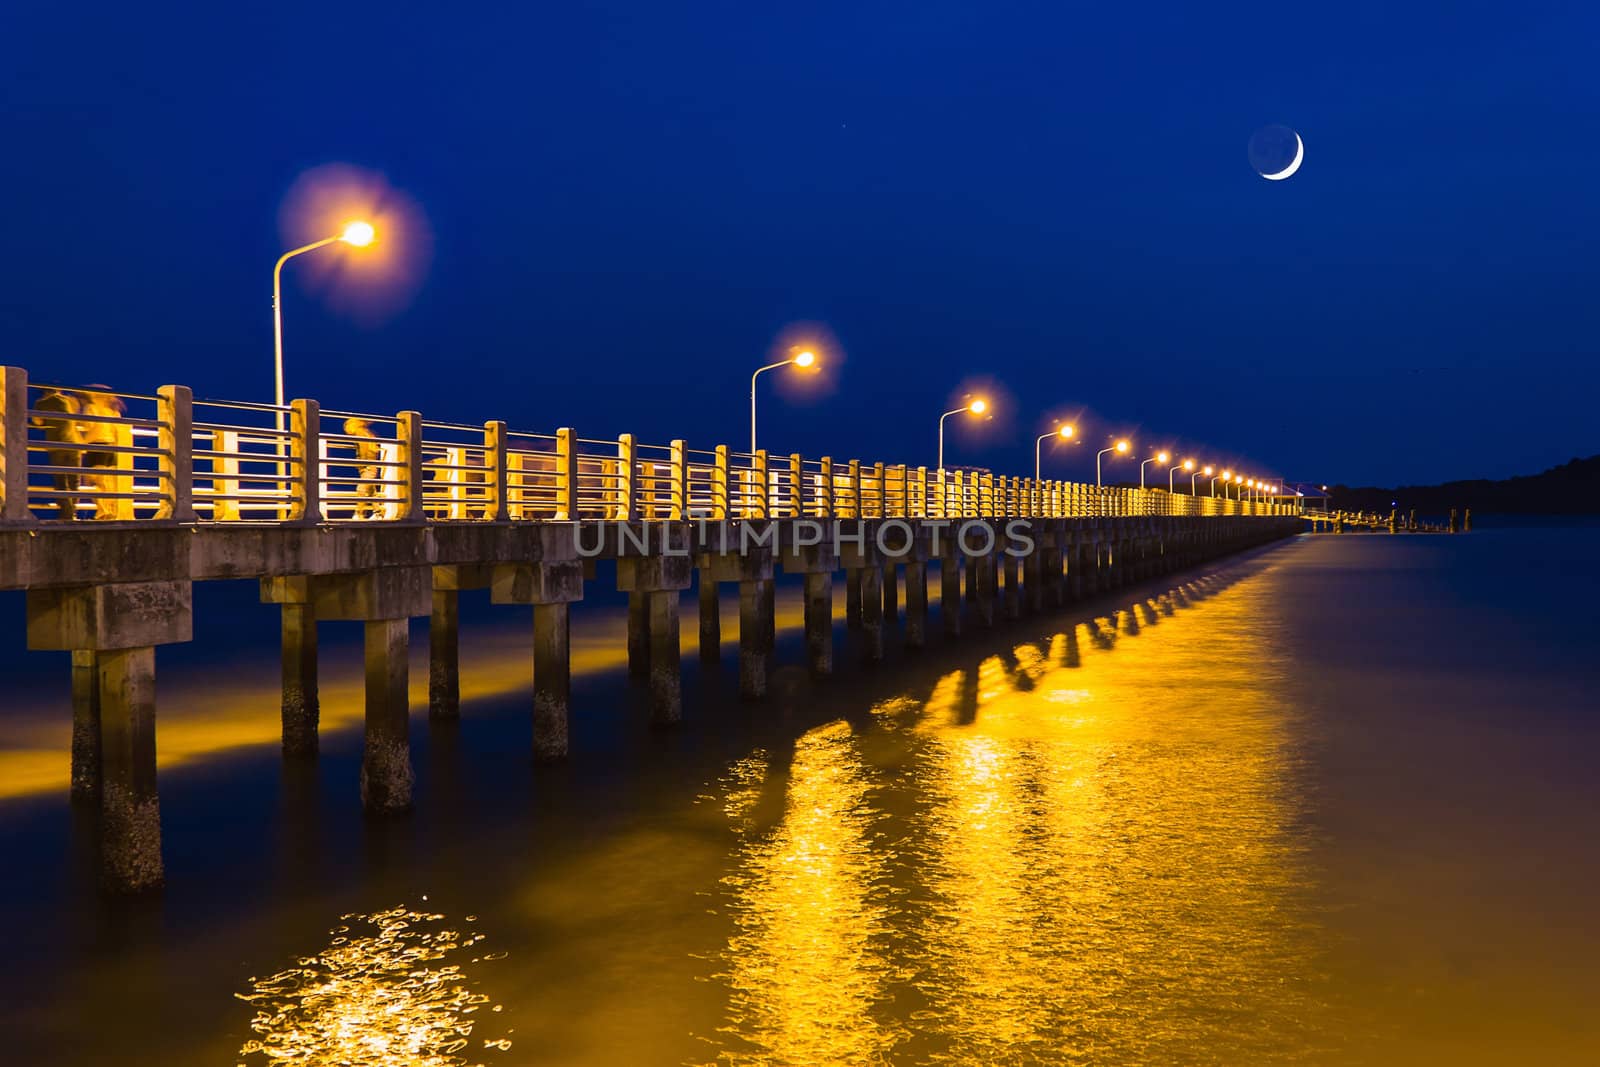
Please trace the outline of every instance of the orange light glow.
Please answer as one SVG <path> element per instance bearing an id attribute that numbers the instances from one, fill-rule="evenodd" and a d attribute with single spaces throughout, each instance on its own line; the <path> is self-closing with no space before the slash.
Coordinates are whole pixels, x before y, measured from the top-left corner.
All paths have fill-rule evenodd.
<path id="1" fill-rule="evenodd" d="M 1115 449 L 1119 454 L 1128 452 L 1130 447 L 1128 440 L 1118 440 L 1115 445 Z"/>
<path id="2" fill-rule="evenodd" d="M 357 220 L 349 223 L 344 229 L 340 237 L 341 241 L 356 247 L 365 247 L 371 244 L 375 237 L 375 231 L 372 225 L 364 221 Z"/>
<path id="3" fill-rule="evenodd" d="M 974 414 L 981 414 L 985 412 L 988 406 L 986 401 L 982 399 L 978 399 L 971 402 L 967 410 Z"/>
<path id="4" fill-rule="evenodd" d="M 808 368 L 813 366 L 818 361 L 815 353 L 809 350 L 804 350 L 797 354 L 794 358 L 795 365 L 802 368 Z"/>
<path id="5" fill-rule="evenodd" d="M 1060 427 L 1058 431 L 1060 437 L 1067 439 L 1071 438 L 1075 433 L 1075 429 L 1071 424 L 1067 424 Z"/>
<path id="6" fill-rule="evenodd" d="M 1160 451 L 1155 458 L 1159 463 L 1167 463 L 1170 459 L 1170 455 L 1164 451 Z"/>
<path id="7" fill-rule="evenodd" d="M 1182 464 L 1182 468 L 1187 471 L 1193 471 L 1195 467 L 1195 462 L 1191 459 L 1186 459 Z"/>

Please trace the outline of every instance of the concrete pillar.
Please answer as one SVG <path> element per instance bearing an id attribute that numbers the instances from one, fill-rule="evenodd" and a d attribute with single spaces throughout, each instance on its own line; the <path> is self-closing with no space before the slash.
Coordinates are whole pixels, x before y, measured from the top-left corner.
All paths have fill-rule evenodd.
<path id="1" fill-rule="evenodd" d="M 776 647 L 776 579 L 767 582 L 765 594 L 766 602 L 764 610 L 764 616 L 766 631 L 765 636 L 766 646 L 770 653 Z"/>
<path id="2" fill-rule="evenodd" d="M 927 621 L 927 563 L 920 560 L 908 560 L 905 565 L 906 605 L 905 641 L 906 647 L 919 648 L 925 646 Z"/>
<path id="3" fill-rule="evenodd" d="M 961 632 L 962 588 L 959 557 L 952 553 L 941 558 L 940 568 L 941 574 L 941 614 L 943 631 L 948 636 L 958 636 Z"/>
<path id="4" fill-rule="evenodd" d="M 699 609 L 699 649 L 702 657 L 715 658 L 720 655 L 721 638 L 720 609 L 718 584 L 711 575 L 709 568 L 700 567 L 697 574 Z"/>
<path id="5" fill-rule="evenodd" d="M 1071 530 L 1067 582 L 1071 599 L 1075 601 L 1080 600 L 1086 595 L 1087 589 L 1085 578 L 1087 567 L 1085 537 L 1080 524 Z"/>
<path id="6" fill-rule="evenodd" d="M 280 605 L 281 625 L 281 691 L 282 751 L 285 757 L 316 756 L 318 749 L 320 708 L 318 686 L 318 651 L 315 610 L 309 603 L 285 602 Z"/>
<path id="7" fill-rule="evenodd" d="M 380 814 L 407 811 L 411 806 L 414 777 L 409 752 L 408 618 L 365 621 L 365 738 L 359 788 L 366 811 Z"/>
<path id="8" fill-rule="evenodd" d="M 819 675 L 830 675 L 832 668 L 832 632 L 833 628 L 832 609 L 832 573 L 825 571 L 804 573 L 804 623 L 809 665 L 812 672 Z"/>
<path id="9" fill-rule="evenodd" d="M 109 889 L 124 893 L 160 887 L 164 878 L 156 771 L 154 647 L 96 652 L 102 744 L 102 812 L 101 847 L 103 879 Z"/>
<path id="10" fill-rule="evenodd" d="M 974 558 L 968 562 L 975 581 L 970 583 L 976 590 L 976 605 L 978 621 L 983 627 L 991 627 L 995 624 L 996 588 L 998 572 L 997 561 L 993 554 Z"/>
<path id="11" fill-rule="evenodd" d="M 771 583 L 770 579 L 749 579 L 740 581 L 740 694 L 748 700 L 766 696 L 769 650 L 766 639 L 768 628 L 764 615 L 769 603 L 765 587 Z"/>
<path id="12" fill-rule="evenodd" d="M 863 650 L 865 658 L 870 661 L 881 661 L 884 655 L 883 603 L 884 595 L 881 587 L 883 571 L 880 565 L 867 565 L 854 572 L 860 576 L 862 603 L 862 618 Z"/>
<path id="13" fill-rule="evenodd" d="M 97 653 L 90 650 L 71 651 L 71 689 L 73 712 L 71 743 L 71 774 L 70 795 L 72 802 L 99 803 L 101 795 L 102 755 L 100 684 Z"/>
<path id="14" fill-rule="evenodd" d="M 677 589 L 649 591 L 647 595 L 650 625 L 650 665 L 651 721 L 657 725 L 671 725 L 682 721 L 680 645 L 680 616 L 679 593 Z M 767 582 L 769 596 L 771 583 Z"/>
<path id="15" fill-rule="evenodd" d="M 898 624 L 898 580 L 897 565 L 890 560 L 882 564 L 882 616 L 885 623 L 891 626 Z"/>
<path id="16" fill-rule="evenodd" d="M 453 720 L 459 718 L 459 590 L 434 588 L 433 592 L 429 626 L 429 716 L 431 720 Z"/>
<path id="17" fill-rule="evenodd" d="M 1023 593 L 1029 613 L 1039 613 L 1045 606 L 1045 596 L 1044 581 L 1045 570 L 1044 561 L 1049 551 L 1043 544 L 1039 544 L 1022 560 Z"/>
<path id="18" fill-rule="evenodd" d="M 566 758 L 569 750 L 570 674 L 569 603 L 534 603 L 533 608 L 534 644 L 533 675 L 533 756 L 537 762 L 556 762 Z"/>
<path id="19" fill-rule="evenodd" d="M 1000 561 L 1004 580 L 1004 614 L 1007 619 L 1018 619 L 1021 614 L 1021 595 L 1018 586 L 1018 562 L 1015 556 L 1005 553 Z"/>
<path id="20" fill-rule="evenodd" d="M 627 649 L 630 676 L 638 678 L 648 677 L 649 672 L 649 615 L 647 598 L 645 591 L 635 590 L 628 593 Z"/>
<path id="21" fill-rule="evenodd" d="M 847 626 L 851 628 L 858 628 L 862 622 L 862 591 L 861 568 L 857 567 L 847 567 L 846 571 L 847 581 Z"/>

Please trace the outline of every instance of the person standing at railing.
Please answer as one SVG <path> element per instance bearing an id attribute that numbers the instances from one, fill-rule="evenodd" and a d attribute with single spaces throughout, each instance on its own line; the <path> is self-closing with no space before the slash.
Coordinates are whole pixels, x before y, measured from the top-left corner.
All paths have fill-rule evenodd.
<path id="1" fill-rule="evenodd" d="M 359 439 L 354 443 L 355 457 L 361 482 L 357 487 L 353 518 L 360 519 L 378 517 L 381 513 L 380 507 L 375 501 L 381 494 L 382 487 L 379 483 L 381 469 L 378 463 L 381 457 L 381 448 L 368 420 L 353 417 L 345 420 L 343 427 L 345 434 Z"/>
<path id="2" fill-rule="evenodd" d="M 80 429 L 80 442 L 86 445 L 127 446 L 132 442 L 131 428 L 99 419 L 120 419 L 126 412 L 125 403 L 102 384 L 91 384 L 83 394 L 82 414 L 97 417 L 92 421 L 86 420 L 76 424 Z M 116 493 L 119 482 L 116 475 L 87 473 L 96 470 L 114 470 L 122 465 L 118 452 L 90 447 L 82 453 L 82 465 L 86 471 L 82 478 L 84 487 L 103 493 Z M 98 495 L 95 499 L 95 519 L 116 519 L 120 511 L 118 499 Z"/>
<path id="3" fill-rule="evenodd" d="M 82 437 L 82 424 L 71 418 L 83 411 L 85 396 L 81 391 L 56 389 L 44 394 L 34 404 L 35 410 L 55 414 L 31 417 L 30 424 L 43 430 L 47 443 L 78 443 Z M 82 456 L 81 450 L 51 448 L 46 453 L 48 466 L 75 469 L 69 472 L 52 474 L 52 484 L 59 491 L 70 492 L 80 488 Z M 73 496 L 59 496 L 56 502 L 58 517 L 67 521 L 75 521 L 78 498 Z"/>

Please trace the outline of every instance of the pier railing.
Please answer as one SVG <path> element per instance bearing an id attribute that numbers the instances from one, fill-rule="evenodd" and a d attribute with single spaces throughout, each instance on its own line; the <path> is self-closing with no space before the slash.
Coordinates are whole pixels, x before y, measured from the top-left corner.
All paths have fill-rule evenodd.
<path id="1" fill-rule="evenodd" d="M 415 411 L 384 415 L 324 410 L 314 400 L 297 400 L 287 406 L 194 399 L 186 386 L 165 386 L 149 394 L 33 383 L 19 367 L 0 367 L 0 523 L 47 524 L 89 520 L 188 523 L 435 522 L 831 518 L 977 518 L 1173 515 L 1297 514 L 1296 499 L 1245 500 L 999 475 L 983 470 L 931 470 L 922 466 L 689 447 L 684 440 L 649 445 L 625 433 L 614 439 L 583 438 L 567 427 L 552 434 L 509 429 L 499 420 L 476 425 L 428 421 Z"/>

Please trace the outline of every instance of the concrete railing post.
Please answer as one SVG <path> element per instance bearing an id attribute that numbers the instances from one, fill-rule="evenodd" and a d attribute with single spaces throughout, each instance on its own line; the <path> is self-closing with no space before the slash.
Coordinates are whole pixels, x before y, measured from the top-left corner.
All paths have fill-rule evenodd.
<path id="1" fill-rule="evenodd" d="M 288 505 L 283 515 L 287 522 L 316 524 L 321 520 L 320 494 L 322 483 L 322 468 L 320 452 L 320 406 L 316 400 L 298 399 L 291 402 L 288 421 L 290 463 L 287 468 L 291 481 L 284 487 L 288 494 Z M 216 504 L 219 515 L 222 504 Z"/>
<path id="2" fill-rule="evenodd" d="M 620 521 L 630 521 L 634 516 L 636 457 L 635 441 L 632 434 L 619 434 L 615 464 L 615 478 L 611 518 Z"/>
<path id="3" fill-rule="evenodd" d="M 771 503 L 768 473 L 767 454 L 765 450 L 757 450 L 752 458 L 749 491 L 747 495 L 747 505 L 752 513 L 750 517 L 766 520 L 770 515 Z"/>
<path id="4" fill-rule="evenodd" d="M 28 506 L 28 381 L 26 371 L 18 367 L 0 366 L 0 525 L 26 525 L 34 521 Z"/>
<path id="5" fill-rule="evenodd" d="M 158 388 L 159 455 L 163 500 L 154 517 L 159 520 L 189 523 L 195 521 L 193 505 L 193 453 L 192 392 L 187 386 L 168 385 Z"/>
<path id="6" fill-rule="evenodd" d="M 830 457 L 823 456 L 819 462 L 817 500 L 819 517 L 830 518 L 835 517 L 834 498 L 834 478 L 833 463 Z"/>
<path id="7" fill-rule="evenodd" d="M 484 450 L 486 495 L 483 517 L 486 521 L 500 522 L 507 521 L 509 514 L 508 468 L 507 449 L 507 430 L 505 422 L 492 420 L 484 423 Z"/>
<path id="8" fill-rule="evenodd" d="M 881 518 L 887 516 L 887 472 L 886 465 L 880 461 L 873 465 L 873 478 L 875 485 L 875 501 L 870 512 L 871 516 Z"/>
<path id="9" fill-rule="evenodd" d="M 847 463 L 846 490 L 849 500 L 847 509 L 844 517 L 859 519 L 865 516 L 862 506 L 862 480 L 859 460 L 852 459 Z"/>
<path id="10" fill-rule="evenodd" d="M 668 493 L 669 506 L 668 519 L 678 521 L 688 518 L 689 502 L 688 485 L 687 442 L 682 439 L 675 439 L 670 442 L 669 453 L 669 473 L 670 483 Z"/>
<path id="11" fill-rule="evenodd" d="M 400 483 L 402 497 L 397 521 L 409 523 L 426 522 L 423 497 L 424 486 L 422 417 L 417 411 L 403 411 L 396 414 L 398 450 L 400 465 L 396 472 Z"/>
<path id="12" fill-rule="evenodd" d="M 789 476 L 791 492 L 791 503 L 794 518 L 804 518 L 807 514 L 804 486 L 803 471 L 803 458 L 801 454 L 795 453 L 789 456 Z"/>
<path id="13" fill-rule="evenodd" d="M 579 519 L 578 492 L 579 481 L 578 460 L 578 443 L 575 430 L 571 428 L 561 428 L 556 432 L 555 511 L 554 520 L 573 522 Z"/>
<path id="14" fill-rule="evenodd" d="M 924 519 L 932 517 L 932 513 L 928 496 L 928 469 L 924 466 L 919 466 L 916 470 L 914 485 L 914 492 L 908 503 L 908 511 L 910 516 Z"/>
<path id="15" fill-rule="evenodd" d="M 732 517 L 729 494 L 730 453 L 728 446 L 720 445 L 715 448 L 713 468 L 711 476 L 712 518 L 716 520 L 726 520 Z"/>

